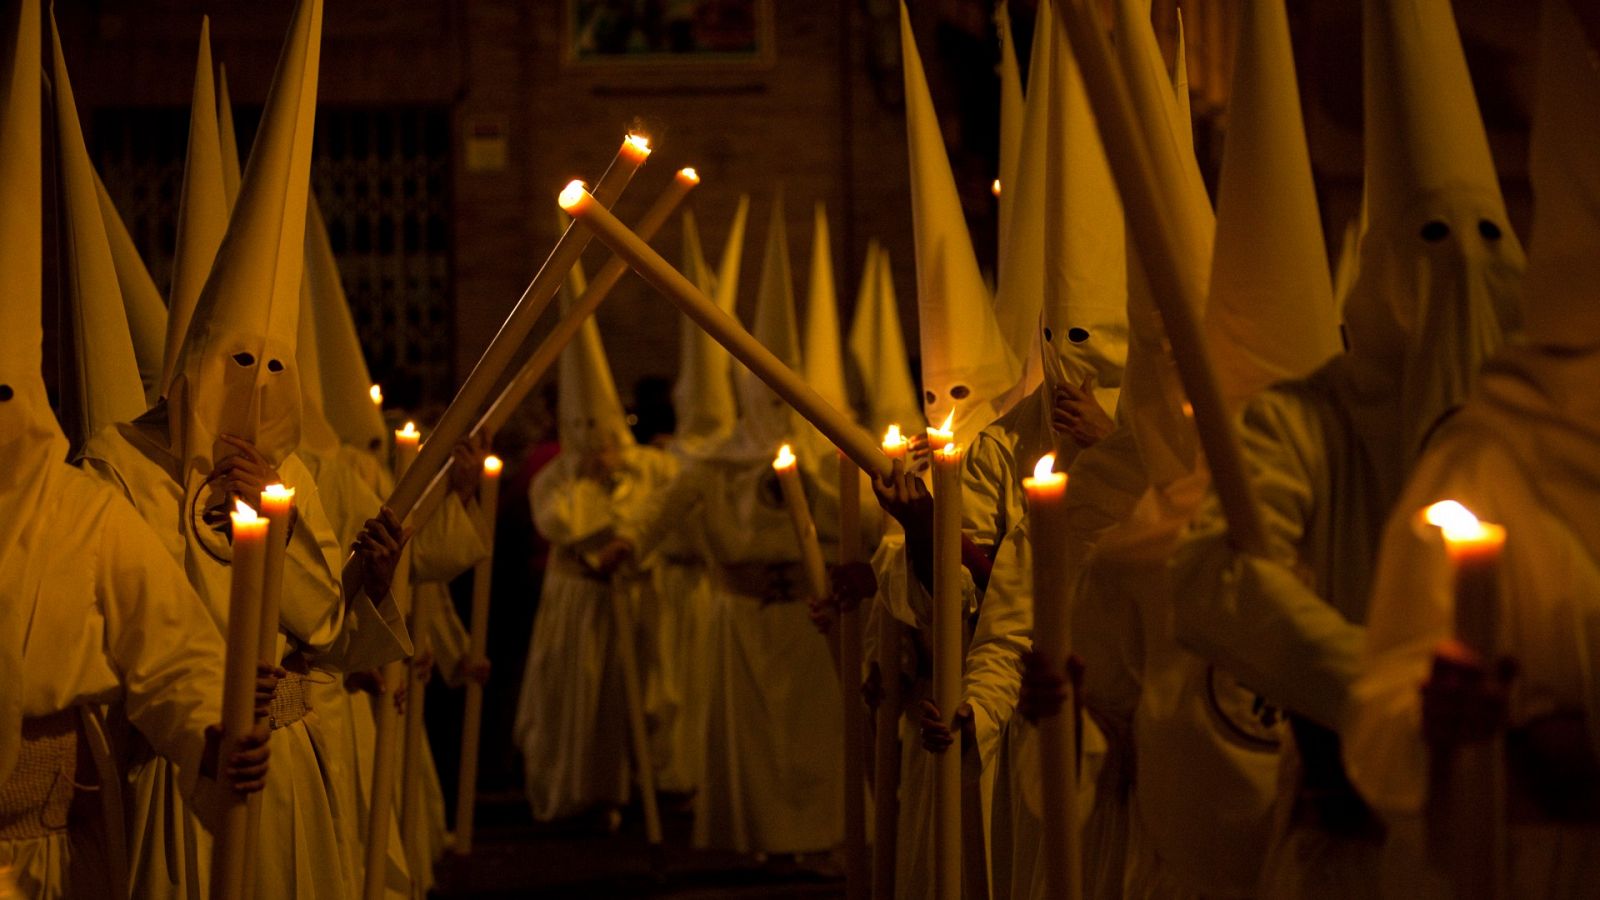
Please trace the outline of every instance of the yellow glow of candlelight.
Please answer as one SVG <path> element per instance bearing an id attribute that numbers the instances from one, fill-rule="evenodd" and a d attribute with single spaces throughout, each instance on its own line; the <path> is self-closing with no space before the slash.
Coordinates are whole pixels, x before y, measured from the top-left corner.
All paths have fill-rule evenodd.
<path id="1" fill-rule="evenodd" d="M 954 411 L 952 409 L 942 424 L 937 430 L 938 432 L 946 434 L 952 433 Z"/>
<path id="2" fill-rule="evenodd" d="M 890 424 L 887 429 L 883 441 L 883 446 L 888 447 L 892 447 L 903 445 L 906 441 L 898 424 Z"/>
<path id="3" fill-rule="evenodd" d="M 1063 489 L 1067 480 L 1066 473 L 1054 471 L 1056 457 L 1054 453 L 1048 453 L 1041 457 L 1035 465 L 1032 476 L 1023 478 L 1024 489 L 1033 492 L 1059 491 Z"/>
<path id="4" fill-rule="evenodd" d="M 639 156 L 646 157 L 651 153 L 651 149 L 650 142 L 647 136 L 630 132 L 625 138 L 625 144 Z"/>
<path id="5" fill-rule="evenodd" d="M 789 444 L 785 443 L 779 449 L 776 457 L 773 462 L 774 469 L 781 470 L 791 468 L 796 465 L 796 459 Z"/>
<path id="6" fill-rule="evenodd" d="M 574 179 L 565 186 L 558 198 L 558 202 L 562 209 L 570 213 L 580 206 L 588 196 L 585 183 L 581 180 Z"/>
<path id="7" fill-rule="evenodd" d="M 1504 527 L 1480 521 L 1477 516 L 1456 500 L 1446 500 L 1432 504 L 1423 511 L 1423 518 L 1429 524 L 1438 527 L 1445 542 L 1453 547 L 1496 545 L 1504 541 Z"/>
<path id="8" fill-rule="evenodd" d="M 263 490 L 263 498 L 285 501 L 292 501 L 295 495 L 295 489 L 286 487 L 280 483 L 267 485 Z"/>
<path id="9" fill-rule="evenodd" d="M 246 524 L 256 522 L 259 518 L 257 511 L 247 504 L 241 499 L 235 499 L 235 510 L 232 514 L 235 525 Z"/>
<path id="10" fill-rule="evenodd" d="M 698 184 L 700 181 L 700 177 L 694 167 L 686 167 L 679 170 L 677 174 L 679 178 L 684 180 L 691 184 Z"/>
<path id="11" fill-rule="evenodd" d="M 939 452 L 944 458 L 948 459 L 957 455 L 959 451 L 956 445 L 952 442 L 945 445 Z"/>
<path id="12" fill-rule="evenodd" d="M 942 424 L 937 428 L 929 427 L 927 431 L 931 441 L 935 443 L 942 442 L 948 443 L 953 440 L 954 434 L 952 430 L 953 424 L 954 409 L 952 409 Z"/>
<path id="13" fill-rule="evenodd" d="M 992 194 L 996 197 L 1000 196 L 1002 192 L 1002 184 L 999 178 L 993 180 L 991 187 Z"/>
<path id="14" fill-rule="evenodd" d="M 501 473 L 503 466 L 502 460 L 498 457 L 493 455 L 485 456 L 483 464 L 484 473 L 493 476 L 497 476 Z"/>
<path id="15" fill-rule="evenodd" d="M 396 436 L 400 438 L 411 439 L 416 439 L 420 438 L 420 433 L 416 427 L 414 421 L 407 421 L 402 429 L 396 432 Z"/>
<path id="16" fill-rule="evenodd" d="M 375 406 L 381 407 L 383 402 L 383 393 L 380 385 L 376 384 L 372 384 L 369 388 L 369 395 L 372 401 Z"/>
<path id="17" fill-rule="evenodd" d="M 1050 478 L 1054 473 L 1055 454 L 1049 453 L 1041 457 L 1036 464 L 1033 473 L 1034 480 L 1042 480 Z"/>

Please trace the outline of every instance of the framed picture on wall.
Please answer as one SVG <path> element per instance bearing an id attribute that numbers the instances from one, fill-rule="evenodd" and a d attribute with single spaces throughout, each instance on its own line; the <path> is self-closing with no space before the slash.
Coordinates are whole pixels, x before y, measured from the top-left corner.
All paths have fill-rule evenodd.
<path id="1" fill-rule="evenodd" d="M 774 60 L 773 0 L 565 0 L 564 51 L 567 64 L 584 67 L 644 66 L 741 68 L 767 66 Z"/>

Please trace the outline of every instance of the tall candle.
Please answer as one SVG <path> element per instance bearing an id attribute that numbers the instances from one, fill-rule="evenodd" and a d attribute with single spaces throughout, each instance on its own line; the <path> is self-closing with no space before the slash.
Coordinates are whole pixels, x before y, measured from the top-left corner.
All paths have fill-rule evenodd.
<path id="1" fill-rule="evenodd" d="M 1506 535 L 1504 527 L 1481 521 L 1459 502 L 1447 500 L 1432 505 L 1424 512 L 1428 522 L 1439 527 L 1446 551 L 1454 569 L 1455 619 L 1458 639 L 1481 655 L 1486 662 L 1492 661 L 1498 650 L 1498 569 Z"/>
<path id="2" fill-rule="evenodd" d="M 961 703 L 964 656 L 962 620 L 963 616 L 963 585 L 961 555 L 962 515 L 962 449 L 951 442 L 933 452 L 933 606 L 932 611 L 934 700 L 945 723 L 950 726 Z M 936 758 L 935 895 L 939 900 L 960 900 L 962 889 L 960 735 L 953 732 L 954 744 Z"/>
<path id="3" fill-rule="evenodd" d="M 930 447 L 939 448 L 953 443 L 955 439 L 953 428 L 953 422 L 954 410 L 952 410 L 941 425 L 937 427 L 930 426 L 926 430 Z"/>
<path id="4" fill-rule="evenodd" d="M 905 460 L 907 455 L 908 441 L 903 435 L 900 427 L 897 423 L 888 425 L 882 444 L 882 451 L 889 460 Z"/>
<path id="5" fill-rule="evenodd" d="M 789 444 L 783 444 L 772 464 L 778 478 L 785 504 L 789 511 L 801 554 L 804 573 L 811 596 L 817 598 L 826 597 L 830 591 L 824 562 L 814 523 L 801 481 L 796 459 Z"/>
<path id="6" fill-rule="evenodd" d="M 1034 649 L 1043 666 L 1063 677 L 1071 649 L 1070 614 L 1066 565 L 1067 553 L 1066 474 L 1054 471 L 1055 454 L 1040 457 L 1032 476 L 1023 480 L 1028 504 L 1028 532 L 1032 561 L 1032 588 L 1034 612 Z M 1076 793 L 1077 725 L 1070 681 L 1064 710 L 1039 720 L 1041 785 L 1048 801 L 1044 804 L 1042 828 L 1045 845 L 1041 855 L 1045 868 L 1045 894 L 1052 897 L 1079 898 L 1082 890 L 1081 846 L 1076 824 Z"/>
<path id="7" fill-rule="evenodd" d="M 413 421 L 407 421 L 403 428 L 394 432 L 394 470 L 397 478 L 403 475 L 419 455 L 421 439 L 421 434 Z"/>
<path id="8" fill-rule="evenodd" d="M 369 396 L 374 406 L 381 410 L 383 406 L 383 395 L 381 386 L 375 383 L 369 386 Z"/>
<path id="9" fill-rule="evenodd" d="M 481 660 L 487 657 L 487 637 L 490 608 L 499 483 L 503 465 L 498 457 L 492 455 L 485 457 L 479 488 L 479 527 L 489 553 L 474 569 L 469 643 L 471 659 Z M 454 850 L 457 855 L 470 854 L 472 846 L 478 764 L 483 702 L 483 685 L 469 679 L 466 689 L 459 768 Z"/>
<path id="10" fill-rule="evenodd" d="M 282 589 L 282 576 L 288 541 L 295 491 L 279 483 L 265 486 L 261 498 L 261 514 L 267 521 L 263 583 L 258 630 L 259 660 L 278 664 L 279 611 Z M 243 880 L 249 891 L 256 882 L 255 867 L 256 849 L 259 845 L 262 793 L 257 791 L 247 798 L 247 814 L 246 845 L 251 849 L 246 858 Z"/>
<path id="11" fill-rule="evenodd" d="M 232 555 L 223 700 L 223 733 L 217 760 L 217 779 L 226 782 L 225 769 L 240 742 L 254 727 L 254 700 L 259 642 L 260 611 L 265 570 L 268 522 L 242 501 L 235 500 L 236 509 L 232 514 Z M 222 790 L 223 818 L 213 848 L 211 893 L 214 897 L 236 900 L 244 895 L 245 856 L 255 850 L 247 846 L 248 806 L 245 797 L 231 790 Z"/>
<path id="12" fill-rule="evenodd" d="M 866 710 L 861 698 L 860 686 L 863 648 L 861 608 L 857 606 L 848 610 L 840 610 L 839 629 L 841 694 L 843 701 L 845 833 L 844 854 L 847 900 L 864 900 L 870 893 L 870 873 L 867 845 L 865 783 L 866 745 Z M 845 454 L 838 452 L 839 530 L 839 559 L 842 565 L 862 562 L 860 468 Z"/>

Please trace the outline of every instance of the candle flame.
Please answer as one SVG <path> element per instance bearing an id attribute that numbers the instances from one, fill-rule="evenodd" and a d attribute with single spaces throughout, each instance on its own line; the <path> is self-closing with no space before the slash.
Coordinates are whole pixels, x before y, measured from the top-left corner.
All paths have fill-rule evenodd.
<path id="1" fill-rule="evenodd" d="M 938 433 L 943 434 L 948 434 L 952 433 L 954 410 L 952 409 L 940 427 L 934 430 Z"/>
<path id="2" fill-rule="evenodd" d="M 945 445 L 941 452 L 947 458 L 955 455 L 957 451 L 956 445 L 952 442 Z"/>
<path id="3" fill-rule="evenodd" d="M 383 400 L 383 393 L 380 385 L 376 384 L 372 384 L 369 388 L 369 396 L 374 404 L 381 407 Z"/>
<path id="4" fill-rule="evenodd" d="M 563 209 L 569 212 L 581 204 L 587 194 L 586 185 L 582 180 L 574 179 L 565 186 L 558 198 L 558 202 Z"/>
<path id="5" fill-rule="evenodd" d="M 1046 480 L 1053 476 L 1056 457 L 1054 453 L 1048 453 L 1041 457 L 1035 465 L 1033 473 L 1034 478 L 1040 480 Z"/>
<path id="6" fill-rule="evenodd" d="M 793 453 L 791 446 L 786 443 L 781 445 L 775 458 L 773 464 L 774 469 L 783 469 L 793 467 L 796 462 L 796 458 Z"/>
<path id="7" fill-rule="evenodd" d="M 257 511 L 247 504 L 241 499 L 236 498 L 235 503 L 236 508 L 233 514 L 237 521 L 241 523 L 252 522 L 256 521 L 258 517 Z"/>
<path id="8" fill-rule="evenodd" d="M 698 184 L 701 180 L 695 168 L 691 167 L 681 168 L 678 173 L 679 177 L 687 181 L 691 184 Z"/>
<path id="9" fill-rule="evenodd" d="M 898 424 L 890 424 L 887 429 L 883 441 L 884 446 L 896 446 L 905 443 L 905 439 Z"/>
<path id="10" fill-rule="evenodd" d="M 1002 192 L 1002 184 L 999 178 L 993 180 L 991 187 L 992 194 L 996 197 L 1000 196 Z"/>
<path id="11" fill-rule="evenodd" d="M 263 496 L 278 499 L 291 500 L 295 495 L 295 490 L 287 487 L 280 483 L 266 485 L 263 491 Z"/>
<path id="12" fill-rule="evenodd" d="M 633 148 L 639 154 L 647 156 L 651 151 L 650 141 L 648 137 L 637 133 L 629 132 L 625 138 L 625 142 Z"/>
<path id="13" fill-rule="evenodd" d="M 1489 530 L 1475 515 L 1459 502 L 1452 500 L 1446 500 L 1432 504 L 1424 510 L 1424 517 L 1428 524 L 1438 527 L 1446 540 L 1453 541 L 1462 541 L 1482 539 L 1489 534 Z"/>
<path id="14" fill-rule="evenodd" d="M 503 463 L 501 459 L 494 455 L 489 455 L 485 457 L 483 464 L 484 472 L 490 475 L 497 475 L 502 471 Z"/>
<path id="15" fill-rule="evenodd" d="M 416 427 L 414 421 L 407 421 L 402 429 L 397 433 L 406 437 L 416 437 L 421 435 Z"/>

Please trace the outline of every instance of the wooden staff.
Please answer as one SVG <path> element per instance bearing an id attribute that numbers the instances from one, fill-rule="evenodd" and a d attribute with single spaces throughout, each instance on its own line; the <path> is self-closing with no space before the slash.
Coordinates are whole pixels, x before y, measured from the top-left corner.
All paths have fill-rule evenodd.
<path id="1" fill-rule="evenodd" d="M 789 444 L 783 444 L 773 464 L 796 537 L 801 556 L 801 568 L 806 581 L 806 588 L 812 598 L 825 599 L 831 592 L 823 556 L 814 521 L 801 482 L 796 459 Z M 833 628 L 825 636 L 835 671 L 839 671 L 842 665 L 839 632 Z"/>
<path id="2" fill-rule="evenodd" d="M 407 686 L 407 695 L 403 739 L 400 824 L 402 841 L 414 885 L 422 878 L 422 873 L 433 865 L 427 854 L 422 834 L 425 827 L 422 788 L 426 776 L 425 693 L 429 670 L 418 664 L 418 660 L 431 658 L 433 619 L 435 615 L 436 589 L 414 581 L 412 585 L 412 606 L 409 627 L 414 645 L 414 655 L 404 669 Z"/>
<path id="3" fill-rule="evenodd" d="M 260 660 L 277 664 L 280 601 L 282 592 L 282 571 L 287 548 L 295 491 L 280 484 L 267 485 L 261 497 L 262 513 L 267 519 L 266 556 L 258 632 Z M 263 792 L 255 792 L 247 798 L 247 844 L 252 850 L 245 858 L 243 881 L 246 899 L 253 895 L 256 882 L 255 864 L 256 856 L 255 848 L 259 848 Z"/>
<path id="4" fill-rule="evenodd" d="M 485 457 L 479 489 L 479 508 L 480 528 L 488 553 L 474 569 L 470 638 L 470 659 L 480 660 L 486 658 L 499 486 L 502 463 L 498 456 Z M 454 852 L 459 855 L 470 855 L 473 838 L 474 815 L 483 701 L 483 685 L 469 679 L 466 688 L 462 740 L 458 773 Z"/>
<path id="5" fill-rule="evenodd" d="M 933 698 L 956 743 L 935 757 L 936 774 L 934 864 L 935 876 L 935 897 L 939 900 L 960 900 L 962 892 L 961 793 L 961 735 L 952 722 L 961 704 L 964 655 L 962 636 L 963 592 L 961 574 L 961 534 L 962 514 L 961 449 L 951 444 L 935 450 L 933 470 L 934 523 L 932 628 L 933 632 Z"/>
<path id="6" fill-rule="evenodd" d="M 879 609 L 877 660 L 882 693 L 877 711 L 874 756 L 874 840 L 872 854 L 872 895 L 875 900 L 894 900 L 895 884 L 901 757 L 899 734 L 902 702 L 900 678 L 902 626 L 886 609 Z"/>
<path id="7" fill-rule="evenodd" d="M 411 468 L 400 476 L 386 505 L 403 520 L 439 470 L 443 468 L 455 446 L 477 422 L 494 386 L 513 362 L 518 351 L 589 242 L 590 234 L 585 229 L 568 227 L 436 425 L 432 439 Z M 595 189 L 596 206 L 613 204 L 650 152 L 646 139 L 629 134 Z"/>
<path id="8" fill-rule="evenodd" d="M 624 592 L 614 581 L 608 595 L 618 660 L 621 665 L 631 747 L 645 820 L 647 841 L 656 855 L 652 862 L 658 865 L 660 849 L 663 845 L 663 834 L 656 794 L 653 755 L 650 748 L 644 710 L 644 697 L 634 641 L 636 633 Z"/>
<path id="9" fill-rule="evenodd" d="M 865 774 L 866 750 L 866 720 L 860 690 L 862 667 L 862 622 L 859 606 L 839 612 L 840 683 L 843 712 L 845 841 L 844 852 L 847 900 L 866 900 L 870 891 L 870 865 L 867 847 Z M 862 562 L 860 492 L 861 470 L 846 454 L 838 453 L 840 565 Z"/>
<path id="10" fill-rule="evenodd" d="M 572 182 L 563 190 L 559 200 L 563 209 L 588 228 L 647 281 L 668 298 L 834 444 L 868 472 L 887 477 L 891 465 L 878 446 L 876 440 L 818 394 L 798 373 L 794 372 L 639 237 L 616 218 L 579 182 Z"/>
<path id="11" fill-rule="evenodd" d="M 1240 552 L 1265 553 L 1266 543 L 1253 483 L 1248 479 L 1236 438 L 1201 336 L 1197 315 L 1203 306 L 1207 290 L 1194 268 L 1179 263 L 1203 253 L 1204 243 L 1189 229 L 1177 227 L 1185 218 L 1172 214 L 1173 198 L 1165 194 L 1187 180 L 1171 141 L 1146 142 L 1134 103 L 1112 58 L 1092 0 L 1062 0 L 1056 20 L 1060 38 L 1066 40 L 1077 58 L 1086 90 L 1127 219 L 1140 243 L 1140 256 L 1186 393 L 1191 403 L 1196 430 L 1210 470 L 1212 484 L 1228 522 L 1230 543 Z"/>
<path id="12" fill-rule="evenodd" d="M 218 783 L 226 784 L 225 767 L 241 742 L 254 728 L 254 697 L 259 644 L 260 607 L 265 578 L 267 523 L 240 500 L 232 514 L 232 551 L 230 595 L 223 693 L 223 733 L 216 760 Z M 254 851 L 246 845 L 248 814 L 247 798 L 225 786 L 222 791 L 222 819 L 213 847 L 210 891 L 218 900 L 241 900 L 245 895 L 244 873 L 246 855 Z"/>

